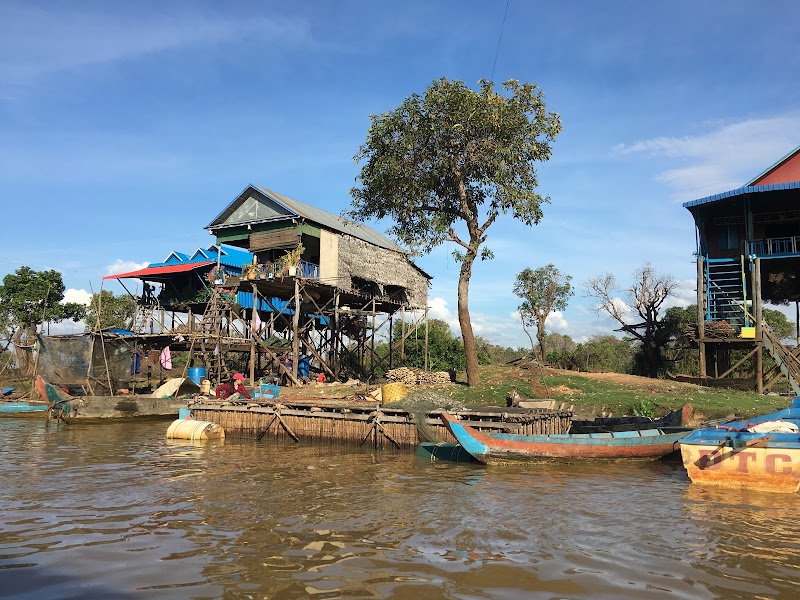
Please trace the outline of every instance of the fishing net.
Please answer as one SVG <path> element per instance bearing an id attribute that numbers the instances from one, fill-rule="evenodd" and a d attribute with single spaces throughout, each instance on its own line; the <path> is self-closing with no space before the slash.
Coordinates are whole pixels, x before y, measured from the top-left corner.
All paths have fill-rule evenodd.
<path id="1" fill-rule="evenodd" d="M 437 441 L 436 436 L 427 422 L 428 415 L 433 412 L 461 411 L 465 408 L 463 404 L 449 397 L 430 391 L 419 391 L 412 393 L 397 401 L 385 404 L 384 406 L 406 410 L 412 417 L 419 433 L 420 439 L 430 442 Z"/>
<path id="2" fill-rule="evenodd" d="M 56 385 L 73 386 L 82 386 L 89 379 L 93 387 L 97 386 L 109 390 L 109 380 L 112 387 L 116 387 L 120 381 L 128 379 L 132 358 L 132 350 L 124 339 L 102 340 L 98 337 L 86 334 L 70 336 L 38 336 L 38 358 L 37 371 L 48 381 Z"/>

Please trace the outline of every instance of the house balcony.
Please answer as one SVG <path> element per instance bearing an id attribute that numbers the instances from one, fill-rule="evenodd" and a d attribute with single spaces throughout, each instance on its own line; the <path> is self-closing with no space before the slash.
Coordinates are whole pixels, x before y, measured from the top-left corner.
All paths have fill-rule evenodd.
<path id="1" fill-rule="evenodd" d="M 747 242 L 747 247 L 748 255 L 766 259 L 773 258 L 800 257 L 800 236 L 790 236 L 792 237 L 770 238 L 759 240 L 755 240 Z"/>

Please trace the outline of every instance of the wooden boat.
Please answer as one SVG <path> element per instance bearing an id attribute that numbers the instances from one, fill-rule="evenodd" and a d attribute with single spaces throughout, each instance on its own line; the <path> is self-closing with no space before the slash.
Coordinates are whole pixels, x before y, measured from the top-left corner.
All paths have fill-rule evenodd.
<path id="1" fill-rule="evenodd" d="M 790 408 L 748 420 L 730 421 L 697 430 L 681 441 L 681 455 L 690 479 L 694 483 L 733 488 L 745 488 L 764 491 L 794 493 L 800 489 L 800 405 L 800 398 L 795 398 Z"/>
<path id="2" fill-rule="evenodd" d="M 41 412 L 47 410 L 47 404 L 39 404 L 19 401 L 21 402 L 4 402 L 0 403 L 0 414 L 14 414 L 36 412 Z"/>
<path id="3" fill-rule="evenodd" d="M 485 463 L 504 462 L 516 460 L 557 459 L 658 459 L 677 450 L 679 440 L 690 433 L 690 429 L 668 432 L 655 428 L 618 432 L 523 435 L 483 432 L 462 424 L 450 414 L 442 413 L 441 418 L 443 423 L 465 450 L 478 460 Z"/>
<path id="4" fill-rule="evenodd" d="M 97 420 L 113 418 L 136 418 L 143 417 L 174 418 L 180 409 L 187 406 L 187 399 L 183 398 L 144 396 L 135 394 L 111 396 L 91 396 L 75 397 L 71 396 L 58 387 L 37 376 L 35 386 L 50 408 L 49 417 L 64 421 L 79 420 Z"/>

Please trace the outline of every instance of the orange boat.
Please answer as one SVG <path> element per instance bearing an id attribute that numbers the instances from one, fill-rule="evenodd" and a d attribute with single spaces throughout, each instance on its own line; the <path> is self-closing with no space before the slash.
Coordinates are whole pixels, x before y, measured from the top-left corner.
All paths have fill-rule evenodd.
<path id="1" fill-rule="evenodd" d="M 680 442 L 682 458 L 690 479 L 694 483 L 733 488 L 741 488 L 786 493 L 796 493 L 800 488 L 800 398 L 795 398 L 790 408 L 748 420 L 731 421 L 714 426 L 697 430 Z"/>

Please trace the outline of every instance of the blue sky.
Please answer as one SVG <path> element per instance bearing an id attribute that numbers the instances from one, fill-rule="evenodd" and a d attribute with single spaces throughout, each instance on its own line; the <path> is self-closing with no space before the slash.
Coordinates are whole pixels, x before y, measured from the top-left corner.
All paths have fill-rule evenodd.
<path id="1" fill-rule="evenodd" d="M 250 182 L 337 213 L 346 208 L 358 168 L 351 159 L 365 138 L 370 114 L 388 111 L 438 77 L 459 79 L 476 88 L 479 78 L 489 78 L 497 55 L 494 80 L 535 81 L 544 91 L 549 109 L 560 114 L 564 123 L 550 162 L 540 167 L 540 191 L 552 198 L 538 227 L 526 228 L 505 217 L 490 228 L 488 244 L 496 258 L 475 267 L 469 301 L 476 333 L 507 347 L 528 344 L 514 314 L 519 301 L 510 291 L 517 272 L 551 263 L 572 276 L 577 292 L 566 311 L 552 316 L 549 326 L 578 340 L 613 329 L 613 324 L 597 315 L 582 290 L 586 278 L 611 270 L 623 284 L 644 260 L 681 281 L 675 304 L 693 301 L 694 230 L 681 202 L 741 186 L 800 143 L 800 37 L 796 33 L 800 4 L 774 0 L 767 7 L 740 0 L 649 2 L 550 2 L 511 0 L 498 51 L 505 1 L 389 2 L 11 2 L 0 0 L 0 191 L 5 225 L 0 277 L 22 265 L 61 270 L 71 299 L 99 286 L 103 275 L 165 258 L 172 249 L 190 251 L 213 241 L 203 228 Z M 449 255 L 455 248 L 445 246 L 417 261 L 432 276 L 431 313 L 455 324 L 457 266 Z"/>

